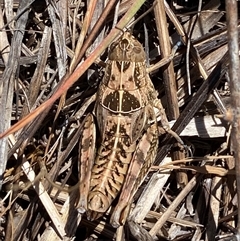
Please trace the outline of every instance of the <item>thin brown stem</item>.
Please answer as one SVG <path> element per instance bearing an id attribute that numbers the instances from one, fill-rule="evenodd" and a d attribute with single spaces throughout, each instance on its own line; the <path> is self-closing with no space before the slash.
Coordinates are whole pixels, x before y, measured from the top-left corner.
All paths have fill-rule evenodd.
<path id="1" fill-rule="evenodd" d="M 237 185 L 238 207 L 238 221 L 237 225 L 238 237 L 240 234 L 240 176 L 240 90 L 239 67 L 239 53 L 238 32 L 237 28 L 238 20 L 238 10 L 237 1 L 233 0 L 227 0 L 226 3 L 227 22 L 228 28 L 228 37 L 229 41 L 228 43 L 230 59 L 229 60 L 229 65 L 230 87 L 231 97 L 233 118 L 232 125 L 232 142 L 234 153 L 235 161 L 236 177 Z"/>

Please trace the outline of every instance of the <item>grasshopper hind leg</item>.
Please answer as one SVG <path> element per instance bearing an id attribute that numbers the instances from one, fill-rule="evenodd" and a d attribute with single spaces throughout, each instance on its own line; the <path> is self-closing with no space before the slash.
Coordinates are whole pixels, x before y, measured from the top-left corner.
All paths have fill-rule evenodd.
<path id="1" fill-rule="evenodd" d="M 83 130 L 80 137 L 79 148 L 79 191 L 80 195 L 76 206 L 78 211 L 81 213 L 87 212 L 88 208 L 88 196 L 90 184 L 91 176 L 91 172 L 94 162 L 95 158 L 95 154 L 96 132 L 96 127 L 94 122 L 94 118 L 92 114 L 88 114 L 83 121 Z"/>
<path id="2" fill-rule="evenodd" d="M 134 195 L 139 187 L 143 181 L 156 157 L 158 145 L 158 131 L 156 123 L 154 123 L 148 128 L 146 133 L 143 136 L 138 144 L 137 148 L 130 165 L 119 199 L 118 203 L 113 212 L 110 222 L 113 227 L 118 227 L 123 224 L 124 224 L 128 216 L 129 211 Z"/>

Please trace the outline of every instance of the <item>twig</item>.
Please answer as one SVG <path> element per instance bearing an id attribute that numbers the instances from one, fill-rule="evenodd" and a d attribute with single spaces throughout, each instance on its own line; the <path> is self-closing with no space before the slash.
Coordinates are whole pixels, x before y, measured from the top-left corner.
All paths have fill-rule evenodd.
<path id="1" fill-rule="evenodd" d="M 239 63 L 239 52 L 238 31 L 237 27 L 238 21 L 238 8 L 237 1 L 233 0 L 226 1 L 226 7 L 228 30 L 228 35 L 229 43 L 228 41 L 230 59 L 229 57 L 229 67 L 230 85 L 232 108 L 233 119 L 232 124 L 232 142 L 234 153 L 235 161 L 236 177 L 237 185 L 238 207 L 240 207 L 240 124 L 239 126 L 240 120 L 240 94 Z M 238 208 L 237 240 L 240 240 L 240 208 Z"/>
<path id="2" fill-rule="evenodd" d="M 168 106 L 167 111 L 168 109 L 168 116 L 172 121 L 172 119 L 176 119 L 179 115 L 178 103 L 177 96 L 177 90 L 175 77 L 174 75 L 173 62 L 170 62 L 163 70 L 163 76 Z M 156 5 L 154 9 L 155 16 L 159 40 L 161 49 L 161 57 L 163 58 L 168 57 L 171 53 L 171 48 L 169 39 L 169 35 L 167 26 L 167 22 L 166 15 L 164 7 L 164 2 L 159 0 L 158 0 Z"/>
<path id="3" fill-rule="evenodd" d="M 47 193 L 41 181 L 35 180 L 35 174 L 28 161 L 25 161 L 22 166 L 23 171 L 24 171 L 28 178 L 33 184 L 34 182 L 33 186 L 46 210 L 51 218 L 51 219 L 54 224 L 56 229 L 61 237 L 64 237 L 66 233 L 64 229 L 64 223 L 61 218 L 61 217 L 57 211 L 56 208 L 51 199 Z"/>
<path id="4" fill-rule="evenodd" d="M 159 230 L 164 224 L 170 216 L 171 214 L 177 207 L 180 203 L 192 189 L 200 179 L 201 175 L 197 175 L 193 177 L 181 192 L 174 200 L 167 210 L 164 213 L 149 232 L 151 236 L 155 236 Z"/>

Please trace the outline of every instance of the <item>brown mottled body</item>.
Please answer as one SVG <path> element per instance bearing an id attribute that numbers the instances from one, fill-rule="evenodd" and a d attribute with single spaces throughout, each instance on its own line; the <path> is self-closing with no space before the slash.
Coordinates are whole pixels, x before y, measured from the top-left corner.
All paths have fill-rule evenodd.
<path id="1" fill-rule="evenodd" d="M 95 106 L 95 114 L 98 126 L 101 136 L 101 144 L 95 157 L 94 151 L 95 137 L 94 123 L 92 115 L 88 115 L 85 120 L 83 132 L 80 143 L 80 158 L 81 162 L 80 179 L 80 196 L 78 208 L 81 212 L 88 211 L 89 217 L 93 219 L 97 217 L 108 210 L 113 200 L 120 194 L 119 200 L 112 215 L 111 221 L 112 225 L 116 227 L 125 221 L 127 214 L 127 208 L 132 201 L 133 196 L 138 187 L 143 180 L 155 158 L 158 144 L 158 135 L 156 118 L 153 108 L 159 100 L 157 98 L 157 94 L 146 71 L 145 59 L 145 53 L 141 44 L 128 32 L 125 32 L 119 40 L 113 43 L 110 48 L 109 55 L 104 77 L 100 85 Z M 85 148 L 88 144 L 89 148 Z"/>

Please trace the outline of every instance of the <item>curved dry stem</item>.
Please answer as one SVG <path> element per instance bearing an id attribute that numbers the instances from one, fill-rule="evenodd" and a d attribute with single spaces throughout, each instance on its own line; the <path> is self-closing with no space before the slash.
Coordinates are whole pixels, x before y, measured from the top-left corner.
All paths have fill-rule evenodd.
<path id="1" fill-rule="evenodd" d="M 117 36 L 121 31 L 118 29 L 123 29 L 130 21 L 135 14 L 143 4 L 146 0 L 138 0 L 140 1 L 135 1 L 126 13 L 118 23 L 114 29 L 112 29 L 108 36 L 105 38 L 95 51 L 93 51 L 91 55 L 87 58 L 85 62 L 78 66 L 73 73 L 69 76 L 65 77 L 66 80 L 63 83 L 58 89 L 52 96 L 51 98 L 46 101 L 37 108 L 30 113 L 10 128 L 4 132 L 0 134 L 0 138 L 2 138 L 17 131 L 25 126 L 45 110 L 51 106 L 52 106 L 54 102 L 72 86 L 79 78 L 101 54 L 110 44 Z"/>

